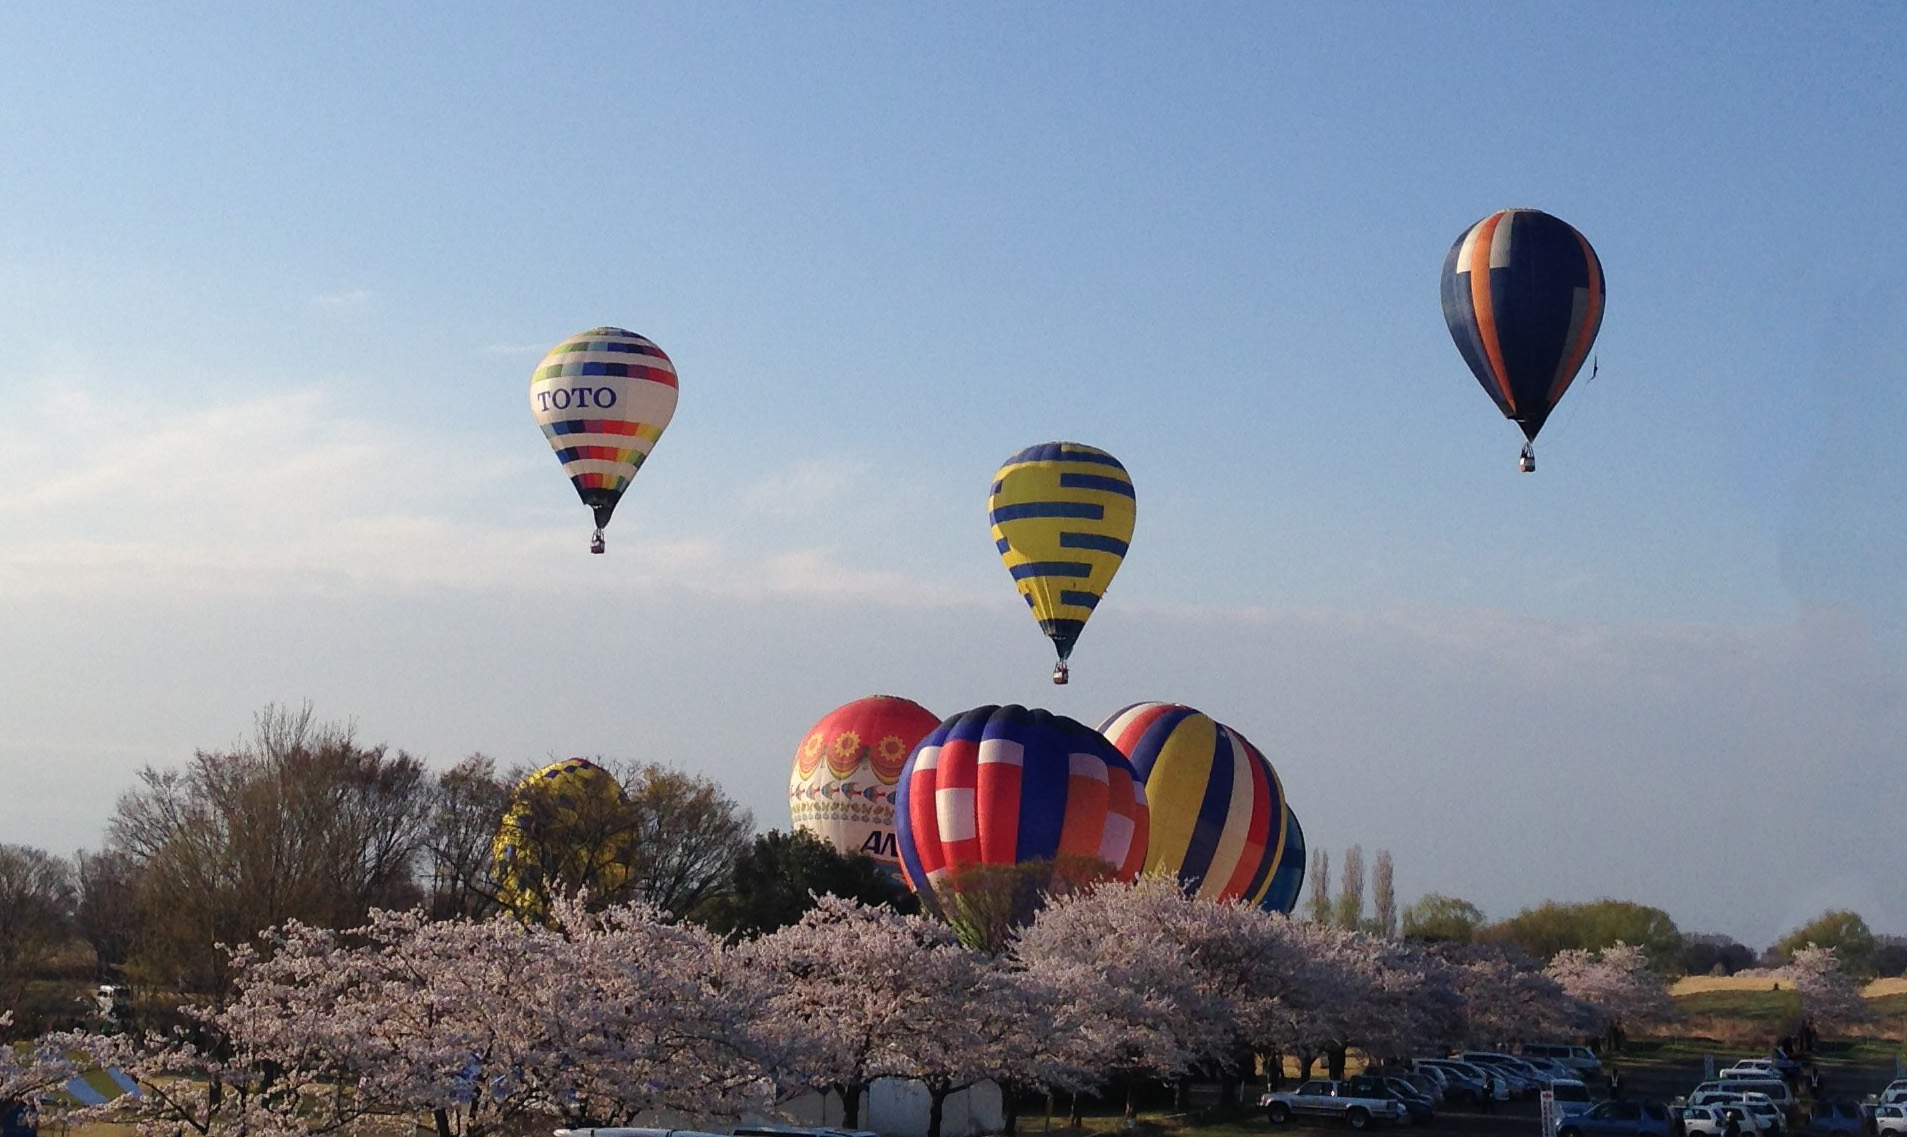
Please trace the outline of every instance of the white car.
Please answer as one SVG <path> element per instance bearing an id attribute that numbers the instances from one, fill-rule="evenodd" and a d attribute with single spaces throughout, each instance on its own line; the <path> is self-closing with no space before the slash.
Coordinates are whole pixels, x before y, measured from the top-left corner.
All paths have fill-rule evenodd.
<path id="1" fill-rule="evenodd" d="M 1709 1105 L 1687 1105 L 1676 1108 L 1685 1133 L 1691 1135 L 1704 1135 L 1708 1137 L 1738 1137 L 1740 1126 L 1727 1117 L 1722 1107 Z"/>
<path id="2" fill-rule="evenodd" d="M 1782 1080 L 1782 1072 L 1772 1059 L 1749 1058 L 1740 1060 L 1720 1071 L 1718 1076 L 1722 1078 L 1743 1077 Z"/>
<path id="3" fill-rule="evenodd" d="M 1907 1137 L 1907 1106 L 1899 1103 L 1884 1103 L 1874 1106 L 1872 1120 L 1879 1137 Z"/>
<path id="4" fill-rule="evenodd" d="M 1757 1093 L 1744 1094 L 1744 1100 L 1740 1103 L 1739 1108 L 1751 1114 L 1764 1123 L 1763 1131 L 1773 1134 L 1782 1134 L 1786 1127 L 1784 1113 L 1766 1095 Z"/>
<path id="5" fill-rule="evenodd" d="M 1738 1127 L 1738 1132 L 1745 1137 L 1755 1137 L 1762 1134 L 1770 1137 L 1777 1132 L 1773 1120 L 1758 1113 L 1747 1102 L 1738 1102 L 1712 1107 L 1721 1111 L 1730 1122 Z"/>
<path id="6" fill-rule="evenodd" d="M 1907 1079 L 1898 1079 L 1889 1083 L 1879 1096 L 1878 1101 L 1883 1104 L 1907 1104 Z"/>

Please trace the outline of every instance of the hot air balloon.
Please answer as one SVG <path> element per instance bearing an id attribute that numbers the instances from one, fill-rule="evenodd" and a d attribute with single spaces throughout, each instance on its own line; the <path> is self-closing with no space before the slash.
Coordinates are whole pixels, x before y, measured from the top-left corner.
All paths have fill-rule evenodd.
<path id="1" fill-rule="evenodd" d="M 876 694 L 844 704 L 816 721 L 796 750 L 788 791 L 793 827 L 813 834 L 845 855 L 864 853 L 899 878 L 900 863 L 894 830 L 894 811 L 898 780 L 907 758 L 919 741 L 939 725 L 939 718 L 909 699 Z"/>
<path id="2" fill-rule="evenodd" d="M 1142 866 L 1147 845 L 1148 813 L 1144 791 L 1126 758 L 1096 731 L 1064 716 L 1016 705 L 978 707 L 946 719 L 916 747 L 902 772 L 896 808 L 897 839 L 906 879 L 928 909 L 946 915 L 955 910 L 964 874 L 986 866 L 1012 866 L 1035 862 L 1089 864 L 1118 880 L 1133 880 Z"/>
<path id="3" fill-rule="evenodd" d="M 1119 461 L 1104 451 L 1075 442 L 1050 442 L 1024 449 L 1006 462 L 996 474 L 989 500 L 989 520 L 997 549 L 1044 633 L 1054 641 L 1058 659 L 1052 675 L 1055 684 L 1067 683 L 1069 656 L 1085 623 L 1092 614 L 1127 552 L 1134 528 L 1136 498 L 1131 479 Z"/>
<path id="4" fill-rule="evenodd" d="M 1100 727 L 1101 732 L 1128 758 L 1145 787 L 1150 817 L 1150 833 L 1144 870 L 1174 874 L 1187 894 L 1219 902 L 1242 898 L 1257 905 L 1265 898 L 1284 846 L 1285 805 L 1281 783 L 1269 761 L 1240 733 L 1187 706 L 1156 702 L 1136 704 L 1113 714 Z"/>
<path id="5" fill-rule="evenodd" d="M 1512 209 L 1495 212 L 1467 229 L 1446 254 L 1441 281 L 1442 307 L 1449 331 L 1465 361 L 1504 415 L 1519 424 L 1527 438 L 1518 465 L 1525 473 L 1534 470 L 1533 440 L 1588 356 L 1603 316 L 1605 288 L 1600 261 L 1587 240 L 1566 222 L 1535 209 Z"/>
<path id="6" fill-rule="evenodd" d="M 523 778 L 517 785 L 491 848 L 499 902 L 527 919 L 540 919 L 555 893 L 586 889 L 601 899 L 627 884 L 633 835 L 625 809 L 622 788 L 611 773 L 586 759 L 572 758 L 544 766 Z"/>
<path id="7" fill-rule="evenodd" d="M 632 332 L 616 327 L 598 327 L 572 336 L 553 347 L 533 371 L 529 392 L 531 410 L 584 503 L 592 508 L 596 527 L 591 543 L 591 553 L 605 552 L 603 530 L 629 483 L 672 418 L 677 400 L 677 376 L 671 360 L 653 342 Z"/>
<path id="8" fill-rule="evenodd" d="M 1286 805 L 1284 849 L 1279 859 L 1271 884 L 1260 905 L 1264 910 L 1288 913 L 1295 908 L 1304 882 L 1307 860 L 1304 836 L 1297 817 Z"/>

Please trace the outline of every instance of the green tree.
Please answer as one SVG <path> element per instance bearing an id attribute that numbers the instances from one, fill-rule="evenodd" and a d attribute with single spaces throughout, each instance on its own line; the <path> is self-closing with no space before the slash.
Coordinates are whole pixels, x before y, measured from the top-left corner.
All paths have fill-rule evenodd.
<path id="1" fill-rule="evenodd" d="M 1592 902 L 1568 904 L 1551 901 L 1519 913 L 1515 917 L 1477 929 L 1476 938 L 1481 942 L 1517 945 L 1535 957 L 1548 961 L 1565 949 L 1595 952 L 1622 942 L 1643 949 L 1653 967 L 1665 973 L 1675 967 L 1685 940 L 1672 919 L 1663 910 L 1629 901 L 1604 898 Z"/>
<path id="2" fill-rule="evenodd" d="M 1342 870 L 1342 877 L 1335 907 L 1335 922 L 1339 927 L 1349 930 L 1357 930 L 1362 926 L 1364 915 L 1365 873 L 1361 845 L 1354 844 L 1346 850 Z"/>
<path id="3" fill-rule="evenodd" d="M 727 889 L 706 907 L 700 920 L 713 931 L 730 936 L 758 936 L 796 923 L 826 894 L 871 905 L 882 905 L 910 914 L 919 908 L 912 894 L 865 854 L 845 855 L 811 833 L 799 830 L 789 833 L 773 830 L 758 837 L 733 860 Z"/>
<path id="4" fill-rule="evenodd" d="M 29 980 L 35 978 L 57 949 L 67 943 L 72 934 L 75 897 L 72 867 L 62 858 L 33 847 L 18 845 L 0 845 L 0 1011 L 20 1006 Z"/>
<path id="5" fill-rule="evenodd" d="M 1306 906 L 1307 917 L 1311 922 L 1321 924 L 1331 923 L 1335 914 L 1330 889 L 1330 861 L 1328 850 L 1318 849 L 1309 868 L 1311 887 Z"/>
<path id="6" fill-rule="evenodd" d="M 1476 931 L 1484 922 L 1483 914 L 1473 903 L 1455 897 L 1430 892 L 1405 909 L 1402 919 L 1402 933 L 1405 938 L 1429 942 L 1471 943 Z"/>
<path id="7" fill-rule="evenodd" d="M 143 769 L 140 787 L 121 796 L 108 829 L 108 851 L 128 856 L 136 867 L 141 936 L 128 968 L 136 977 L 173 990 L 223 994 L 229 979 L 227 952 L 219 946 L 246 943 L 261 931 L 294 918 L 320 927 L 347 928 L 361 924 L 370 908 L 408 908 L 422 899 L 412 871 L 426 833 L 429 812 L 425 767 L 409 755 L 356 744 L 351 727 L 316 723 L 308 706 L 296 713 L 269 707 L 257 717 L 254 739 L 231 752 L 199 752 L 184 769 Z"/>
<path id="8" fill-rule="evenodd" d="M 1827 911 L 1813 920 L 1790 932 L 1773 946 L 1773 951 L 1784 964 L 1792 961 L 1797 950 L 1812 946 L 1833 949 L 1842 971 L 1856 975 L 1871 974 L 1878 941 L 1862 917 L 1855 912 L 1837 909 Z"/>

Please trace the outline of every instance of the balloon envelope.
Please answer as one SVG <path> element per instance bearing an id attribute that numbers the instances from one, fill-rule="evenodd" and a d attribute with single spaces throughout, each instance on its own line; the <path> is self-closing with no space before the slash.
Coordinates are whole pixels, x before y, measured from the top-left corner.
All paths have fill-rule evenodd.
<path id="1" fill-rule="evenodd" d="M 1440 291 L 1445 319 L 1456 346 L 1486 392 L 1532 441 L 1588 356 L 1603 315 L 1605 288 L 1600 261 L 1586 239 L 1566 222 L 1534 209 L 1512 209 L 1495 212 L 1467 229 L 1450 249 L 1443 266 Z"/>
<path id="2" fill-rule="evenodd" d="M 1118 879 L 1133 880 L 1144 862 L 1149 818 L 1144 790 L 1125 757 L 1099 733 L 1067 717 L 1016 705 L 978 707 L 945 720 L 915 748 L 902 773 L 896 810 L 898 844 L 908 883 L 931 904 L 936 889 L 953 886 L 962 870 L 979 865 L 1009 866 L 1033 861 L 1090 860 L 1100 862 Z"/>
<path id="3" fill-rule="evenodd" d="M 540 911 L 555 887 L 587 887 L 614 890 L 627 880 L 628 835 L 620 815 L 624 792 L 612 773 L 585 759 L 573 758 L 543 766 L 519 781 L 493 843 L 492 852 L 499 901 L 525 916 Z"/>
<path id="4" fill-rule="evenodd" d="M 1114 713 L 1099 729 L 1128 759 L 1144 784 L 1150 816 L 1150 834 L 1144 868 L 1146 872 L 1171 872 L 1191 896 L 1220 901 L 1241 899 L 1257 905 L 1264 899 L 1284 848 L 1285 802 L 1281 784 L 1270 762 L 1240 733 L 1187 706 L 1164 703 L 1141 703 Z"/>
<path id="5" fill-rule="evenodd" d="M 825 715 L 811 727 L 796 750 L 789 783 L 789 802 L 794 827 L 811 833 L 844 854 L 865 853 L 897 876 L 901 872 L 894 822 L 896 788 L 905 762 L 917 744 L 939 725 L 939 718 L 916 703 L 896 696 L 874 695 L 844 704 Z"/>
<path id="6" fill-rule="evenodd" d="M 1010 458 L 996 474 L 989 500 L 989 518 L 996 547 L 1043 632 L 1053 640 L 1059 660 L 1066 661 L 1085 623 L 1096 608 L 1129 547 L 1134 528 L 1136 498 L 1132 482 L 1121 463 L 1103 450 L 1072 442 L 1051 442 L 1027 448 Z"/>
<path id="7" fill-rule="evenodd" d="M 1307 856 L 1303 832 L 1297 817 L 1287 806 L 1286 811 L 1284 848 L 1271 883 L 1260 906 L 1266 910 L 1289 913 L 1296 907 L 1305 877 Z"/>
<path id="8" fill-rule="evenodd" d="M 531 411 L 584 503 L 592 508 L 598 529 L 607 524 L 620 498 L 673 416 L 677 400 L 677 376 L 671 360 L 653 342 L 624 328 L 598 327 L 572 336 L 553 347 L 533 371 L 529 392 Z"/>

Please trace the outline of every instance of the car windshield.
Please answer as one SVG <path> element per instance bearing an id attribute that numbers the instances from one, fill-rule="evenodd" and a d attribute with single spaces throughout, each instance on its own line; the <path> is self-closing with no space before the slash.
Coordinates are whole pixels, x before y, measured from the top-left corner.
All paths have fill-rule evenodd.
<path id="1" fill-rule="evenodd" d="M 1553 1091 L 1554 1100 L 1577 1102 L 1585 1102 L 1590 1100 L 1589 1090 L 1585 1085 L 1579 1084 L 1572 1085 L 1565 1083 L 1560 1083 L 1553 1086 Z"/>

